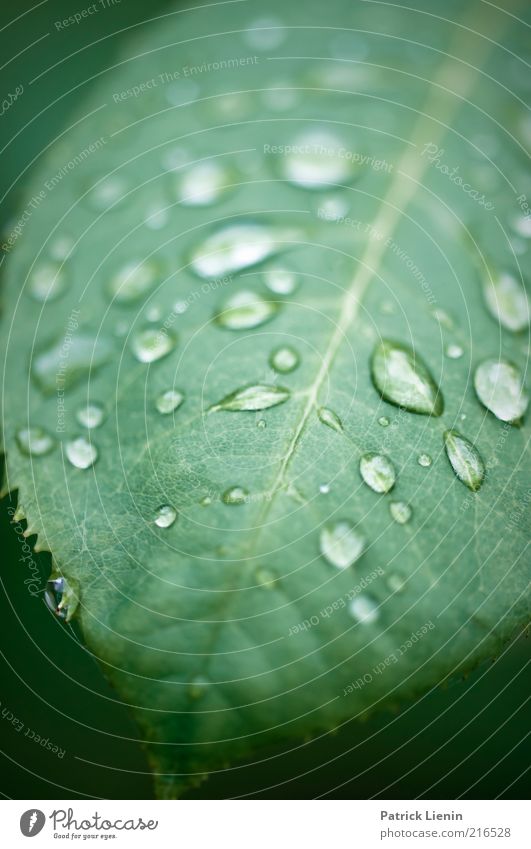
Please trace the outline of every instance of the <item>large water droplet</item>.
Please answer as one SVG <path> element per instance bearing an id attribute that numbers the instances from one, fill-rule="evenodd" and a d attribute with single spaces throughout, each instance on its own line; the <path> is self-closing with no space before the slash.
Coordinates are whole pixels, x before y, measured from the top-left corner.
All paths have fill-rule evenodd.
<path id="1" fill-rule="evenodd" d="M 157 411 L 162 414 L 166 415 L 171 413 L 178 409 L 182 404 L 184 400 L 184 395 L 179 390 L 171 389 L 160 394 L 157 398 L 155 403 Z"/>
<path id="2" fill-rule="evenodd" d="M 70 581 L 57 573 L 52 573 L 46 585 L 44 596 L 45 602 L 49 609 L 60 619 L 69 622 L 72 618 L 78 606 L 79 600 L 79 587 L 75 581 Z"/>
<path id="3" fill-rule="evenodd" d="M 220 163 L 213 161 L 205 161 L 192 166 L 180 176 L 177 189 L 177 197 L 181 204 L 187 206 L 207 206 L 216 203 L 230 187 L 231 179 L 228 170 Z"/>
<path id="4" fill-rule="evenodd" d="M 386 456 L 375 453 L 365 453 L 360 460 L 360 472 L 364 481 L 374 492 L 381 493 L 387 493 L 392 489 L 396 481 L 396 471 L 391 461 Z"/>
<path id="5" fill-rule="evenodd" d="M 105 414 L 103 406 L 100 404 L 92 402 L 93 403 L 88 403 L 77 411 L 76 416 L 79 423 L 86 428 L 91 429 L 99 427 L 103 422 Z"/>
<path id="6" fill-rule="evenodd" d="M 456 475 L 467 487 L 473 491 L 478 491 L 482 484 L 485 474 L 485 467 L 481 457 L 473 444 L 467 439 L 454 430 L 447 430 L 444 434 L 444 443 L 447 455 L 451 465 Z"/>
<path id="7" fill-rule="evenodd" d="M 514 424 L 518 423 L 525 413 L 529 402 L 529 398 L 523 389 L 521 373 L 516 366 L 505 360 L 487 359 L 477 367 L 474 377 L 474 384 L 477 395 L 482 404 L 494 414 L 500 420 Z"/>
<path id="8" fill-rule="evenodd" d="M 284 178 L 289 182 L 299 187 L 312 190 L 327 188 L 331 184 L 343 184 L 351 181 L 356 170 L 351 153 L 342 141 L 329 131 L 321 130 L 311 130 L 297 137 L 290 146 L 291 150 L 282 157 L 281 168 Z"/>
<path id="9" fill-rule="evenodd" d="M 221 309 L 214 317 L 215 322 L 221 327 L 232 330 L 242 330 L 253 329 L 263 324 L 272 318 L 278 310 L 278 306 L 274 301 L 270 301 L 251 291 L 244 290 L 234 294 L 227 299 Z"/>
<path id="10" fill-rule="evenodd" d="M 379 617 L 379 612 L 377 603 L 371 598 L 365 595 L 359 595 L 350 602 L 349 607 L 349 611 L 352 617 L 359 623 L 365 625 L 369 625 L 375 623 Z"/>
<path id="11" fill-rule="evenodd" d="M 76 332 L 68 335 L 60 339 L 37 355 L 32 361 L 31 372 L 33 379 L 44 392 L 51 393 L 71 387 L 87 376 L 92 374 L 101 366 L 109 360 L 112 354 L 112 346 L 107 340 L 101 337 L 97 338 L 84 332 Z"/>
<path id="12" fill-rule="evenodd" d="M 264 272 L 264 281 L 269 290 L 278 295 L 290 295 L 297 289 L 298 281 L 295 272 L 287 269 L 271 269 Z"/>
<path id="13" fill-rule="evenodd" d="M 143 363 L 149 363 L 157 361 L 168 355 L 175 347 L 177 340 L 175 335 L 170 331 L 149 327 L 135 333 L 132 342 L 132 351 L 137 360 Z"/>
<path id="14" fill-rule="evenodd" d="M 523 330 L 529 325 L 530 317 L 530 307 L 527 294 L 522 284 L 513 274 L 507 273 L 496 274 L 492 273 L 492 277 L 488 277 L 484 282 L 484 295 L 487 306 L 491 314 L 507 329 L 516 332 Z"/>
<path id="15" fill-rule="evenodd" d="M 417 461 L 419 465 L 423 467 L 427 467 L 431 466 L 432 462 L 432 460 L 431 456 L 425 453 L 419 455 Z"/>
<path id="16" fill-rule="evenodd" d="M 96 461 L 98 457 L 98 452 L 95 444 L 83 436 L 70 441 L 66 443 L 65 450 L 68 459 L 73 466 L 79 469 L 86 469 L 92 466 Z"/>
<path id="17" fill-rule="evenodd" d="M 412 509 L 408 503 L 401 501 L 392 501 L 389 506 L 390 513 L 394 521 L 400 524 L 405 524 L 410 521 L 412 514 Z"/>
<path id="18" fill-rule="evenodd" d="M 59 297 L 67 289 L 67 278 L 64 267 L 59 264 L 47 262 L 41 265 L 36 267 L 31 273 L 29 280 L 29 292 L 34 299 L 42 303 L 48 301 L 52 301 Z"/>
<path id="19" fill-rule="evenodd" d="M 167 528 L 173 525 L 177 518 L 177 512 L 173 506 L 165 504 L 157 508 L 155 515 L 155 524 L 160 528 Z"/>
<path id="20" fill-rule="evenodd" d="M 321 422 L 339 433 L 343 433 L 343 426 L 340 418 L 334 411 L 326 407 L 320 407 L 317 411 L 318 417 Z"/>
<path id="21" fill-rule="evenodd" d="M 268 226 L 249 222 L 242 222 L 225 225 L 206 238 L 191 255 L 191 267 L 201 278 L 218 278 L 251 267 L 265 260 L 280 249 L 280 232 Z"/>
<path id="22" fill-rule="evenodd" d="M 55 443 L 53 437 L 44 429 L 40 427 L 31 427 L 18 430 L 16 434 L 16 440 L 19 448 L 22 453 L 28 456 L 42 456 L 48 454 L 53 448 Z"/>
<path id="23" fill-rule="evenodd" d="M 269 360 L 271 367 L 279 373 L 289 373 L 296 369 L 299 364 L 299 355 L 294 349 L 288 346 L 282 346 L 273 351 Z"/>
<path id="24" fill-rule="evenodd" d="M 276 385 L 258 384 L 254 384 L 239 389 L 223 398 L 220 402 L 210 407 L 208 412 L 213 412 L 222 410 L 231 411 L 257 411 L 269 408 L 285 402 L 290 396 L 289 390 Z"/>
<path id="25" fill-rule="evenodd" d="M 371 358 L 371 371 L 373 382 L 384 400 L 415 413 L 438 416 L 442 414 L 444 408 L 442 395 L 423 360 L 410 347 L 388 340 L 383 340 L 376 345 Z"/>
<path id="26" fill-rule="evenodd" d="M 160 273 L 157 264 L 151 261 L 145 261 L 131 260 L 121 267 L 111 278 L 108 285 L 108 292 L 115 302 L 125 304 L 132 303 L 144 297 L 153 289 L 159 278 Z"/>
<path id="27" fill-rule="evenodd" d="M 365 538 L 348 520 L 340 520 L 332 525 L 323 527 L 320 536 L 320 547 L 321 553 L 331 565 L 339 569 L 344 569 L 353 565 L 361 556 L 365 547 Z"/>
<path id="28" fill-rule="evenodd" d="M 225 504 L 232 505 L 239 505 L 245 503 L 249 494 L 247 490 L 240 486 L 233 486 L 225 491 L 222 496 L 222 499 Z"/>

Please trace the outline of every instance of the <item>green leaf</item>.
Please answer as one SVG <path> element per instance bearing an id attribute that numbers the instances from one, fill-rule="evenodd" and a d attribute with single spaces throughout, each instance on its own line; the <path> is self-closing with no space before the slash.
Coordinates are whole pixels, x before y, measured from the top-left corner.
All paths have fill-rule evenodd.
<path id="1" fill-rule="evenodd" d="M 8 488 L 17 489 L 30 531 L 54 556 L 54 606 L 73 621 L 140 726 L 162 797 L 183 794 L 206 773 L 260 753 L 264 747 L 321 733 L 377 708 L 399 704 L 490 656 L 528 620 L 525 570 L 528 420 L 517 429 L 498 419 L 499 406 L 477 398 L 471 377 L 481 362 L 501 356 L 525 376 L 527 349 L 519 314 L 524 284 L 518 266 L 528 264 L 527 243 L 510 229 L 525 214 L 516 197 L 531 193 L 524 153 L 530 128 L 519 93 L 526 33 L 515 17 L 491 5 L 466 8 L 452 0 L 441 19 L 435 1 L 420 11 L 374 3 L 269 4 L 266 27 L 261 3 L 251 0 L 171 13 L 142 35 L 98 83 L 72 124 L 34 172 L 4 266 L 4 426 Z M 370 489 L 359 476 L 364 455 L 387 457 L 396 476 L 391 502 L 385 485 Z M 278 348 L 296 351 L 277 386 Z M 518 285 L 483 291 L 492 269 L 498 281 L 514 276 Z M 211 408 L 231 409 L 231 415 L 207 414 Z M 398 351 L 399 381 L 390 361 Z"/>

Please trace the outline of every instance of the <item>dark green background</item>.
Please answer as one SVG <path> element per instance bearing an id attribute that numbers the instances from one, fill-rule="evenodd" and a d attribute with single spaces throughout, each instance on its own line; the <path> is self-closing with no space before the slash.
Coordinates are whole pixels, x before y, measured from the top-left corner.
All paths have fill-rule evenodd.
<path id="1" fill-rule="evenodd" d="M 195 795 L 211 799 L 245 794 L 261 797 L 309 798 L 324 794 L 337 798 L 414 798 L 424 795 L 429 798 L 526 798 L 526 772 L 530 751 L 526 744 L 529 643 L 522 636 L 496 660 L 479 668 L 470 678 L 433 691 L 400 713 L 382 715 L 363 723 L 351 723 L 338 733 L 307 744 L 290 753 L 275 751 L 264 753 L 262 764 L 244 764 L 213 777 Z M 10 526 L 7 509 L 17 501 L 1 501 L 0 534 L 4 556 L 1 572 L 1 704 L 28 727 L 67 751 L 61 760 L 31 741 L 4 720 L 0 722 L 2 761 L 1 793 L 10 798 L 144 798 L 153 795 L 146 763 L 134 726 L 72 628 L 63 625 L 48 612 L 40 598 L 32 597 L 23 581 L 30 575 L 27 565 L 20 562 L 21 540 Z M 22 83 L 25 93 L 0 120 L 0 185 L 2 197 L 1 222 L 4 227 L 16 210 L 26 182 L 23 172 L 54 138 L 91 85 L 90 79 L 110 63 L 121 41 L 135 25 L 157 15 L 167 4 L 161 0 L 126 0 L 59 33 L 52 24 L 91 3 L 48 0 L 14 22 L 15 17 L 32 8 L 32 3 L 5 3 L 0 12 L 0 65 L 14 57 L 2 70 L 1 99 Z M 44 582 L 50 568 L 49 556 L 35 556 Z M 64 61 L 32 85 L 28 84 L 37 74 L 65 57 Z M 25 48 L 48 31 L 49 35 L 29 49 Z"/>

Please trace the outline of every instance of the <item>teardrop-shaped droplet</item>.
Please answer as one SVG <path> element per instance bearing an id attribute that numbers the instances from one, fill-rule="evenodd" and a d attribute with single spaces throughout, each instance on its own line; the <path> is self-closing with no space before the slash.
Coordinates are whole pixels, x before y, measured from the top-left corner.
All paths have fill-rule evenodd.
<path id="1" fill-rule="evenodd" d="M 344 142 L 329 131 L 313 129 L 295 138 L 287 153 L 282 157 L 281 164 L 282 174 L 287 181 L 299 187 L 311 190 L 320 190 L 328 187 L 332 184 L 344 184 L 352 181 L 357 168 Z"/>
<path id="2" fill-rule="evenodd" d="M 79 587 L 75 581 L 68 580 L 54 571 L 50 577 L 46 585 L 44 596 L 45 603 L 52 612 L 60 619 L 69 622 L 72 618 L 78 606 L 79 600 Z"/>
<path id="3" fill-rule="evenodd" d="M 451 465 L 456 475 L 467 487 L 473 491 L 478 491 L 483 482 L 485 474 L 485 467 L 481 457 L 473 444 L 467 439 L 454 430 L 447 430 L 444 434 L 444 443 L 447 455 Z"/>
<path id="4" fill-rule="evenodd" d="M 219 402 L 209 408 L 209 412 L 223 411 L 257 411 L 269 408 L 285 402 L 290 396 L 289 390 L 276 385 L 258 384 L 254 384 L 242 388 L 228 395 Z"/>
<path id="5" fill-rule="evenodd" d="M 111 278 L 107 287 L 109 295 L 115 302 L 126 304 L 135 302 L 144 297 L 153 289 L 160 278 L 159 270 L 157 264 L 152 261 L 131 260 L 122 266 Z"/>
<path id="6" fill-rule="evenodd" d="M 260 295 L 251 291 L 243 290 L 232 295 L 228 298 L 213 318 L 220 327 L 231 330 L 246 330 L 255 328 L 270 320 L 277 312 L 279 307 L 276 302 L 267 300 Z"/>
<path id="7" fill-rule="evenodd" d="M 111 358 L 113 348 L 107 340 L 101 337 L 96 337 L 84 332 L 70 332 L 49 347 L 43 350 L 32 360 L 31 373 L 34 380 L 43 392 L 50 393 L 66 389 L 77 384 L 84 378 L 91 375 Z"/>
<path id="8" fill-rule="evenodd" d="M 79 437 L 66 443 L 65 450 L 68 459 L 73 466 L 79 469 L 86 469 L 92 466 L 96 461 L 98 457 L 98 452 L 94 443 L 90 441 L 85 437 Z"/>
<path id="9" fill-rule="evenodd" d="M 432 462 L 432 460 L 431 456 L 425 453 L 418 455 L 417 461 L 419 465 L 423 467 L 427 467 L 431 466 Z"/>
<path id="10" fill-rule="evenodd" d="M 392 501 L 389 506 L 390 513 L 393 520 L 399 524 L 405 524 L 410 521 L 412 514 L 412 508 L 406 502 L 400 501 Z"/>
<path id="11" fill-rule="evenodd" d="M 294 293 L 298 284 L 297 276 L 294 272 L 288 269 L 271 269 L 264 272 L 264 280 L 265 284 L 270 291 L 279 295 L 289 295 Z"/>
<path id="12" fill-rule="evenodd" d="M 222 499 L 225 504 L 232 505 L 239 505 L 245 503 L 249 494 L 247 490 L 240 486 L 233 486 L 225 491 L 222 496 Z"/>
<path id="13" fill-rule="evenodd" d="M 175 389 L 170 389 L 160 394 L 157 398 L 155 403 L 157 411 L 164 415 L 170 414 L 179 408 L 184 401 L 184 394 Z"/>
<path id="14" fill-rule="evenodd" d="M 474 377 L 474 384 L 477 395 L 482 404 L 494 414 L 500 420 L 514 424 L 518 423 L 525 414 L 529 402 L 529 398 L 523 389 L 521 373 L 516 366 L 505 360 L 487 359 L 477 367 Z"/>
<path id="15" fill-rule="evenodd" d="M 396 481 L 396 473 L 393 463 L 384 455 L 373 453 L 367 453 L 361 456 L 359 469 L 364 482 L 375 492 L 380 493 L 387 493 L 392 489 Z"/>
<path id="16" fill-rule="evenodd" d="M 442 395 L 424 362 L 411 348 L 391 340 L 382 340 L 376 346 L 371 357 L 371 373 L 374 384 L 384 400 L 415 413 L 437 416 L 441 415 L 444 407 Z"/>
<path id="17" fill-rule="evenodd" d="M 326 407 L 320 407 L 317 412 L 319 419 L 321 422 L 339 433 L 343 433 L 343 426 L 340 418 L 334 411 Z"/>
<path id="18" fill-rule="evenodd" d="M 22 453 L 28 456 L 43 456 L 49 453 L 53 449 L 55 442 L 53 438 L 44 428 L 38 427 L 31 427 L 29 428 L 23 428 L 17 431 L 16 436 L 16 440 L 19 448 Z"/>
<path id="19" fill-rule="evenodd" d="M 462 357 L 464 352 L 463 348 L 459 345 L 455 344 L 449 344 L 446 348 L 445 353 L 448 358 L 453 359 L 458 359 Z"/>
<path id="20" fill-rule="evenodd" d="M 484 295 L 487 306 L 492 316 L 498 320 L 502 326 L 511 331 L 516 332 L 523 330 L 529 325 L 530 317 L 530 307 L 528 297 L 523 285 L 513 274 L 507 273 L 496 274 L 492 272 L 492 276 L 484 280 Z"/>
<path id="21" fill-rule="evenodd" d="M 178 176 L 177 193 L 177 199 L 183 206 L 208 206 L 218 202 L 231 186 L 231 174 L 225 166 L 215 161 L 204 161 L 191 166 Z"/>
<path id="22" fill-rule="evenodd" d="M 209 236 L 196 248 L 191 257 L 191 267 L 199 277 L 210 279 L 221 277 L 252 267 L 270 257 L 280 249 L 281 244 L 280 233 L 268 226 L 256 223 L 244 222 L 225 225 Z"/>
<path id="23" fill-rule="evenodd" d="M 294 349 L 288 346 L 283 346 L 274 350 L 270 356 L 269 363 L 274 370 L 280 373 L 289 373 L 296 369 L 299 364 L 299 355 Z"/>
<path id="24" fill-rule="evenodd" d="M 323 527 L 320 536 L 320 547 L 321 553 L 331 565 L 339 569 L 344 569 L 353 565 L 361 556 L 365 547 L 365 538 L 352 523 L 346 520 L 340 520 L 332 525 Z"/>
<path id="25" fill-rule="evenodd" d="M 167 528 L 173 525 L 177 518 L 177 512 L 174 507 L 168 504 L 164 504 L 157 508 L 155 516 L 155 524 L 160 528 Z"/>
<path id="26" fill-rule="evenodd" d="M 132 351 L 137 360 L 143 363 L 149 363 L 157 361 L 168 355 L 175 347 L 177 340 L 175 335 L 166 329 L 148 327 L 135 333 L 132 342 Z"/>
<path id="27" fill-rule="evenodd" d="M 349 611 L 351 616 L 360 624 L 367 625 L 373 624 L 379 619 L 379 612 L 378 605 L 371 597 L 364 595 L 359 595 L 353 599 L 349 604 Z"/>
<path id="28" fill-rule="evenodd" d="M 42 303 L 52 301 L 59 297 L 67 289 L 67 276 L 64 267 L 58 263 L 46 262 L 34 268 L 29 279 L 29 292 L 34 299 Z"/>
<path id="29" fill-rule="evenodd" d="M 77 421 L 83 426 L 89 429 L 93 429 L 99 427 L 103 422 L 105 415 L 104 409 L 102 405 L 94 402 L 87 404 L 79 409 L 76 414 Z"/>

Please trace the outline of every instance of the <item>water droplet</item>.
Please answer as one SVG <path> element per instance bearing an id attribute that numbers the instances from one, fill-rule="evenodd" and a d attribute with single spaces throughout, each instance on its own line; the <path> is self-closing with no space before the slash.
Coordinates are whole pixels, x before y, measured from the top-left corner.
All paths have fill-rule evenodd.
<path id="1" fill-rule="evenodd" d="M 365 547 L 365 538 L 348 520 L 342 520 L 323 528 L 320 535 L 320 547 L 321 553 L 331 565 L 339 569 L 344 569 L 353 565 L 361 556 Z"/>
<path id="2" fill-rule="evenodd" d="M 66 454 L 68 459 L 73 466 L 79 469 L 86 469 L 92 466 L 96 461 L 98 457 L 98 452 L 96 446 L 84 436 L 67 442 L 65 448 Z"/>
<path id="3" fill-rule="evenodd" d="M 453 321 L 446 311 L 440 308 L 435 308 L 432 312 L 433 317 L 443 326 L 448 329 L 453 329 Z"/>
<path id="4" fill-rule="evenodd" d="M 486 303 L 491 315 L 499 321 L 502 326 L 511 331 L 516 332 L 523 330 L 529 325 L 530 317 L 530 307 L 526 291 L 520 281 L 513 275 L 509 273 L 502 273 L 498 275 L 493 274 L 484 281 L 484 294 Z"/>
<path id="5" fill-rule="evenodd" d="M 204 507 L 208 506 L 212 503 L 212 499 L 209 495 L 205 495 L 200 501 L 200 505 Z"/>
<path id="6" fill-rule="evenodd" d="M 229 297 L 225 302 L 222 308 L 213 318 L 220 327 L 232 330 L 240 330 L 253 329 L 263 324 L 272 318 L 278 310 L 278 306 L 275 302 L 266 300 L 260 295 L 250 291 L 243 290 Z"/>
<path id="7" fill-rule="evenodd" d="M 80 424 L 85 427 L 91 429 L 99 427 L 103 422 L 105 413 L 102 405 L 92 402 L 94 403 L 88 403 L 77 411 L 76 416 L 77 419 Z"/>
<path id="8" fill-rule="evenodd" d="M 247 45 L 252 48 L 263 51 L 274 49 L 280 45 L 286 38 L 286 31 L 281 21 L 277 18 L 272 17 L 268 18 L 264 17 L 256 20 L 244 31 L 244 38 Z"/>
<path id="9" fill-rule="evenodd" d="M 447 357 L 451 359 L 458 359 L 462 357 L 464 352 L 463 348 L 456 344 L 449 344 L 446 348 L 445 352 Z"/>
<path id="10" fill-rule="evenodd" d="M 500 420 L 513 424 L 517 424 L 525 414 L 529 402 L 529 398 L 523 389 L 521 373 L 516 366 L 505 360 L 487 359 L 477 367 L 474 377 L 474 384 L 477 395 L 482 404 Z"/>
<path id="11" fill-rule="evenodd" d="M 423 467 L 427 467 L 431 466 L 432 462 L 432 460 L 431 456 L 425 453 L 418 455 L 417 461 L 419 465 Z"/>
<path id="12" fill-rule="evenodd" d="M 149 363 L 157 361 L 169 354 L 174 349 L 177 340 L 174 334 L 166 330 L 149 327 L 137 332 L 133 338 L 132 343 L 132 351 L 137 360 L 143 363 Z"/>
<path id="13" fill-rule="evenodd" d="M 171 413 L 178 409 L 182 404 L 184 400 L 184 395 L 179 390 L 171 389 L 160 394 L 157 398 L 155 403 L 157 411 L 162 414 L 166 415 Z"/>
<path id="14" fill-rule="evenodd" d="M 196 676 L 189 681 L 188 690 L 188 694 L 191 699 L 198 700 L 204 696 L 210 683 L 210 682 L 205 676 Z"/>
<path id="15" fill-rule="evenodd" d="M 108 287 L 108 293 L 116 302 L 125 304 L 132 303 L 144 297 L 153 289 L 159 278 L 159 270 L 156 264 L 152 262 L 131 260 L 121 267 L 111 278 Z"/>
<path id="16" fill-rule="evenodd" d="M 333 411 L 326 407 L 320 407 L 317 411 L 318 417 L 321 422 L 339 433 L 343 433 L 343 427 L 340 417 Z"/>
<path id="17" fill-rule="evenodd" d="M 405 582 L 404 578 L 397 573 L 391 573 L 388 577 L 386 582 L 388 587 L 390 591 L 396 593 L 401 592 L 404 588 L 406 582 Z"/>
<path id="18" fill-rule="evenodd" d="M 319 487 L 319 492 L 322 494 L 328 494 L 330 491 L 330 485 L 328 484 L 321 484 Z"/>
<path id="19" fill-rule="evenodd" d="M 192 166 L 180 176 L 177 189 L 177 198 L 183 206 L 207 206 L 218 202 L 230 187 L 231 181 L 229 171 L 221 164 L 214 161 L 205 161 Z"/>
<path id="20" fill-rule="evenodd" d="M 296 369 L 299 364 L 299 356 L 293 348 L 287 346 L 283 346 L 274 350 L 271 355 L 269 361 L 270 364 L 273 369 L 280 373 L 289 373 Z"/>
<path id="21" fill-rule="evenodd" d="M 206 238 L 193 253 L 191 259 L 191 267 L 199 277 L 210 279 L 221 277 L 256 265 L 274 254 L 280 247 L 279 232 L 267 226 L 256 223 L 242 222 L 225 225 Z"/>
<path id="22" fill-rule="evenodd" d="M 290 396 L 289 390 L 275 385 L 259 384 L 254 384 L 242 388 L 228 395 L 219 402 L 209 408 L 209 412 L 214 412 L 222 410 L 231 411 L 257 411 L 269 408 L 285 402 Z"/>
<path id="23" fill-rule="evenodd" d="M 442 395 L 423 360 L 410 347 L 388 340 L 382 340 L 376 346 L 371 357 L 371 373 L 374 384 L 384 400 L 415 413 L 438 416 L 442 414 L 444 405 Z"/>
<path id="24" fill-rule="evenodd" d="M 348 200 L 342 196 L 331 196 L 322 200 L 319 205 L 318 216 L 330 221 L 338 221 L 346 216 L 350 208 Z"/>
<path id="25" fill-rule="evenodd" d="M 177 512 L 173 506 L 165 504 L 157 508 L 155 516 L 155 524 L 160 528 L 167 528 L 173 525 L 177 518 Z"/>
<path id="26" fill-rule="evenodd" d="M 380 493 L 387 493 L 392 489 L 396 481 L 396 471 L 391 461 L 386 456 L 374 453 L 367 453 L 361 456 L 359 469 L 364 482 L 375 492 Z"/>
<path id="27" fill-rule="evenodd" d="M 74 249 L 75 244 L 74 240 L 69 236 L 65 234 L 56 237 L 50 244 L 49 249 L 49 253 L 52 258 L 58 262 L 63 262 L 70 256 Z"/>
<path id="28" fill-rule="evenodd" d="M 239 505 L 245 503 L 249 494 L 247 490 L 240 486 L 235 486 L 226 490 L 222 495 L 222 499 L 225 504 L 232 505 Z"/>
<path id="29" fill-rule="evenodd" d="M 514 230 L 521 236 L 525 238 L 531 238 L 531 216 L 527 215 L 522 215 L 515 219 L 513 223 Z"/>
<path id="30" fill-rule="evenodd" d="M 83 332 L 70 333 L 39 353 L 32 361 L 31 372 L 33 378 L 42 391 L 50 393 L 66 389 L 78 383 L 84 378 L 93 374 L 101 366 L 108 362 L 112 354 L 112 346 L 107 340 L 101 337 L 95 337 Z"/>
<path id="31" fill-rule="evenodd" d="M 406 524 L 411 519 L 412 513 L 411 507 L 406 502 L 400 501 L 392 501 L 389 506 L 390 513 L 394 521 L 400 524 Z"/>
<path id="32" fill-rule="evenodd" d="M 50 434 L 44 429 L 40 427 L 31 427 L 18 430 L 16 436 L 16 440 L 19 448 L 22 453 L 28 456 L 42 456 L 48 454 L 54 447 L 54 440 Z"/>
<path id="33" fill-rule="evenodd" d="M 262 429 L 266 428 L 266 422 L 264 419 L 260 419 L 257 423 L 257 427 L 260 429 Z"/>
<path id="34" fill-rule="evenodd" d="M 283 156 L 281 162 L 282 174 L 287 181 L 299 187 L 311 190 L 327 188 L 330 184 L 343 184 L 351 181 L 356 170 L 353 159 L 348 156 L 348 151 L 343 141 L 328 131 L 322 130 L 311 130 L 295 138 L 291 146 L 292 151 Z"/>
<path id="35" fill-rule="evenodd" d="M 360 624 L 369 625 L 375 623 L 379 617 L 379 612 L 377 603 L 368 596 L 363 595 L 359 595 L 350 602 L 349 607 L 349 611 L 352 617 Z"/>
<path id="36" fill-rule="evenodd" d="M 276 584 L 277 578 L 275 574 L 269 570 L 265 568 L 258 568 L 255 573 L 255 577 L 257 584 L 265 588 L 270 589 Z"/>
<path id="37" fill-rule="evenodd" d="M 35 268 L 31 273 L 29 280 L 29 292 L 35 300 L 42 303 L 55 300 L 67 289 L 67 279 L 64 267 L 57 263 L 47 262 Z"/>
<path id="38" fill-rule="evenodd" d="M 78 606 L 79 600 L 79 589 L 75 581 L 69 581 L 57 573 L 52 573 L 46 585 L 44 596 L 45 602 L 49 609 L 60 619 L 69 622 L 72 618 Z"/>
<path id="39" fill-rule="evenodd" d="M 269 290 L 276 294 L 283 295 L 288 295 L 293 294 L 297 287 L 298 283 L 296 275 L 294 272 L 287 269 L 271 269 L 264 272 L 264 281 Z"/>
<path id="40" fill-rule="evenodd" d="M 444 434 L 444 443 L 447 455 L 451 465 L 456 475 L 467 487 L 473 491 L 478 491 L 483 482 L 485 474 L 485 467 L 481 457 L 473 444 L 467 439 L 454 430 L 447 430 Z"/>
<path id="41" fill-rule="evenodd" d="M 390 423 L 390 422 L 389 418 L 385 416 L 381 416 L 378 420 L 378 424 L 382 427 L 388 427 Z"/>
<path id="42" fill-rule="evenodd" d="M 127 188 L 124 179 L 116 175 L 113 175 L 103 180 L 90 191 L 87 197 L 90 204 L 96 211 L 104 211 L 110 207 L 125 196 Z"/>
<path id="43" fill-rule="evenodd" d="M 173 306 L 173 310 L 177 315 L 183 314 L 187 311 L 188 307 L 188 304 L 184 301 L 176 301 Z"/>

